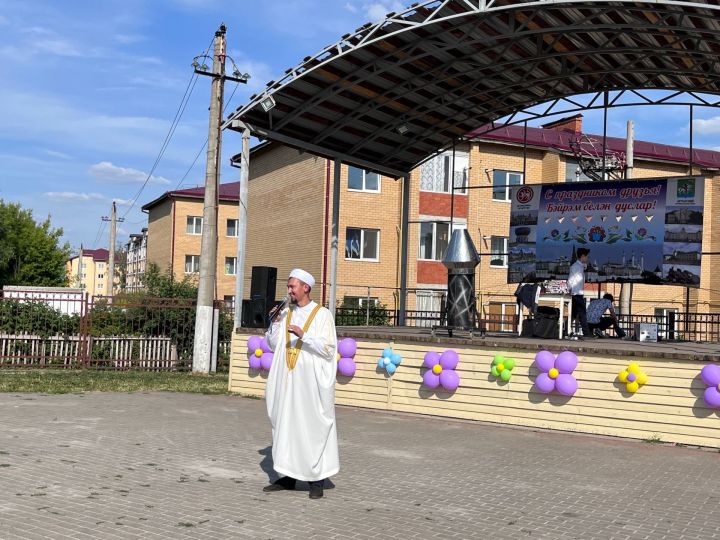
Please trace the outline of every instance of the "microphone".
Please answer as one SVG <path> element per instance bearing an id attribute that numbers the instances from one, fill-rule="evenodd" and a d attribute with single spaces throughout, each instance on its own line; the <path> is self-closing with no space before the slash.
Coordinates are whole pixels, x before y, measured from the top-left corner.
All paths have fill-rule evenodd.
<path id="1" fill-rule="evenodd" d="M 272 323 L 274 319 L 286 306 L 289 303 L 290 299 L 289 295 L 286 295 L 279 305 L 274 308 L 270 311 L 269 317 Z"/>

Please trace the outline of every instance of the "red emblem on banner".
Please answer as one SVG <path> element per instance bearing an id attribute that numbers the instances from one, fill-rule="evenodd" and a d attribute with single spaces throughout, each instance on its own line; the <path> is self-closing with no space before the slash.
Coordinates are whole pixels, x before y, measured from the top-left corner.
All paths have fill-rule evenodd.
<path id="1" fill-rule="evenodd" d="M 534 195 L 534 191 L 531 187 L 524 186 L 517 191 L 516 197 L 518 202 L 525 204 L 531 201 Z"/>

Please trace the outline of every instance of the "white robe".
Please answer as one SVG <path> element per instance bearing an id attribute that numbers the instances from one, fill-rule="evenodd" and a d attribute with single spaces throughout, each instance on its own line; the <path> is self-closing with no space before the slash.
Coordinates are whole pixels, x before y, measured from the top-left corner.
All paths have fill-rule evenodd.
<path id="1" fill-rule="evenodd" d="M 274 355 L 266 386 L 266 404 L 272 428 L 272 453 L 275 471 L 282 475 L 305 481 L 317 481 L 336 474 L 339 470 L 339 458 L 335 417 L 335 387 L 337 364 L 337 339 L 333 317 L 328 309 L 321 307 L 317 313 L 303 339 L 303 343 L 296 366 L 291 372 L 286 365 L 286 318 L 289 310 L 284 310 L 281 320 L 273 324 L 266 336 Z M 316 303 L 312 301 L 304 307 L 293 306 L 291 324 L 303 327 Z M 291 333 L 291 346 L 297 342 L 297 336 Z"/>

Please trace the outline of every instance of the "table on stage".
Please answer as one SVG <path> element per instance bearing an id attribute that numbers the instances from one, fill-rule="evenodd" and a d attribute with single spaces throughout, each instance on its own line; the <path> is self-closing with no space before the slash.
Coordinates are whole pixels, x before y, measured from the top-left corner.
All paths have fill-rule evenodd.
<path id="1" fill-rule="evenodd" d="M 558 339 L 562 339 L 563 326 L 562 322 L 565 317 L 565 305 L 567 302 L 567 323 L 566 327 L 570 334 L 571 324 L 571 308 L 572 296 L 568 294 L 541 294 L 539 298 L 538 305 L 542 305 L 543 302 L 556 304 L 559 309 Z M 522 332 L 523 310 L 521 305 L 518 311 L 518 336 Z"/>

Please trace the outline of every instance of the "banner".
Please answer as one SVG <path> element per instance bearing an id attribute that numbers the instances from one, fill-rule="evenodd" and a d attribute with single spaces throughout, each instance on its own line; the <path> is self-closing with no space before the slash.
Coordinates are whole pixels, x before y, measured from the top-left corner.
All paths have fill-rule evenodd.
<path id="1" fill-rule="evenodd" d="M 531 282 L 566 278 L 578 247 L 590 249 L 585 282 L 629 282 L 653 284 L 667 284 L 700 287 L 704 195 L 704 177 L 682 177 L 604 182 L 523 185 L 512 187 L 508 266 L 508 283 Z"/>

